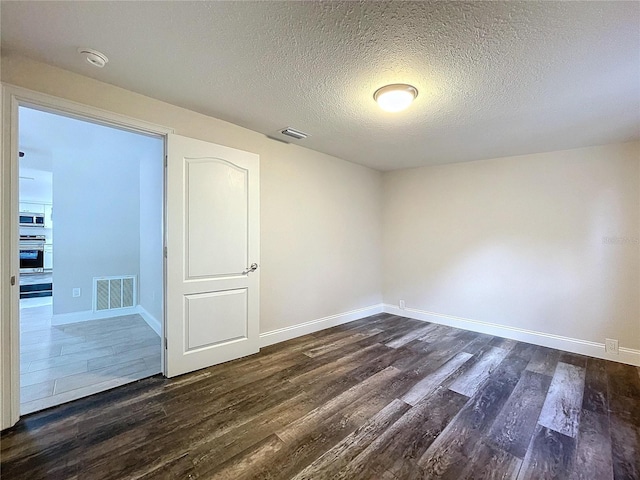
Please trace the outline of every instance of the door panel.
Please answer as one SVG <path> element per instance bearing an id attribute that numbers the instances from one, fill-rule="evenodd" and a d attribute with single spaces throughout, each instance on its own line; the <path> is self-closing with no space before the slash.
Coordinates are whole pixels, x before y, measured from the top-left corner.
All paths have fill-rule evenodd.
<path id="1" fill-rule="evenodd" d="M 251 263 L 259 263 L 259 157 L 255 154 L 175 135 L 169 135 L 167 143 L 167 316 L 166 321 L 167 349 L 167 373 L 170 377 L 257 352 L 259 348 L 259 271 L 249 272 Z"/>
<path id="2" fill-rule="evenodd" d="M 209 159 L 186 159 L 188 204 L 188 225 L 187 229 L 188 241 L 187 251 L 188 259 L 188 278 L 227 275 L 232 273 L 241 274 L 248 264 L 248 226 L 247 224 L 249 171 L 217 158 Z"/>
<path id="3" fill-rule="evenodd" d="M 187 351 L 192 351 L 200 348 L 212 346 L 220 343 L 246 339 L 248 334 L 247 323 L 247 289 L 237 289 L 220 292 L 211 292 L 186 296 L 186 301 Z M 201 321 L 204 317 L 205 321 Z"/>

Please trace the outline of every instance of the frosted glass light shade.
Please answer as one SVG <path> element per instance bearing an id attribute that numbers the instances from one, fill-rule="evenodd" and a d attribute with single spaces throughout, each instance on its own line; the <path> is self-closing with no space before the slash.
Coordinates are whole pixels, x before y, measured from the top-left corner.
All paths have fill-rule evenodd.
<path id="1" fill-rule="evenodd" d="M 404 110 L 410 106 L 413 101 L 417 96 L 418 92 L 416 88 L 407 84 L 395 84 L 382 87 L 374 93 L 374 98 L 380 107 L 384 110 L 390 112 L 398 112 Z"/>

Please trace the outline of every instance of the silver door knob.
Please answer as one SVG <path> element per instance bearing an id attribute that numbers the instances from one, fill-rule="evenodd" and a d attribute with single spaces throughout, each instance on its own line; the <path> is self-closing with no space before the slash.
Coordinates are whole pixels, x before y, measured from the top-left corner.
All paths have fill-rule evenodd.
<path id="1" fill-rule="evenodd" d="M 247 274 L 253 272 L 258 269 L 258 264 L 256 263 L 252 263 L 251 266 L 246 269 L 243 273 L 243 274 Z"/>

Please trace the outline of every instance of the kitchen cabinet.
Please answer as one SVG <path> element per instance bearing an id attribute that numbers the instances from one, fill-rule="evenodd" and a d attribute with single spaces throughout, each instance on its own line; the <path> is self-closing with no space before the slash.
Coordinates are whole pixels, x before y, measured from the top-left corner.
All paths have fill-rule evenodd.
<path id="1" fill-rule="evenodd" d="M 41 203 L 29 203 L 25 202 L 23 203 L 19 203 L 19 206 L 20 212 L 39 213 L 44 214 L 45 212 L 45 205 Z"/>
<path id="2" fill-rule="evenodd" d="M 53 267 L 53 245 L 51 244 L 45 244 L 44 249 L 44 266 L 43 264 L 44 269 L 52 269 Z"/>
<path id="3" fill-rule="evenodd" d="M 53 228 L 53 216 L 52 205 L 45 204 L 44 206 L 43 204 L 44 210 L 44 227 L 47 228 Z"/>

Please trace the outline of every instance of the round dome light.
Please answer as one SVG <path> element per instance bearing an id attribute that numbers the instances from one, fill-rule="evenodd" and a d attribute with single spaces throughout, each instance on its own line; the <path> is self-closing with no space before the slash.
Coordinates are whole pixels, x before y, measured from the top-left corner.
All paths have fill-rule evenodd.
<path id="1" fill-rule="evenodd" d="M 417 96 L 418 92 L 416 88 L 407 84 L 393 84 L 379 88 L 373 95 L 374 99 L 383 110 L 390 112 L 398 112 L 407 109 Z"/>

